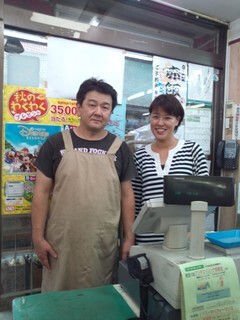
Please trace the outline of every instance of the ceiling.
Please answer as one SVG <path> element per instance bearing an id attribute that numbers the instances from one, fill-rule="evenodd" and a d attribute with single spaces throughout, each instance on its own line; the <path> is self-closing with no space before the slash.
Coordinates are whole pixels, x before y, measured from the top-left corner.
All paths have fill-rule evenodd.
<path id="1" fill-rule="evenodd" d="M 187 15 L 184 23 L 177 19 L 173 18 L 170 14 L 171 8 L 160 5 L 154 2 L 162 2 L 157 0 L 68 0 L 5 0 L 4 3 L 8 5 L 28 10 L 33 12 L 37 12 L 55 17 L 89 25 L 91 19 L 95 16 L 99 19 L 101 28 L 115 30 L 147 36 L 149 38 L 159 39 L 171 41 L 187 46 L 192 46 L 193 39 L 198 39 L 207 34 L 211 36 L 216 31 L 208 25 L 206 27 L 191 23 L 187 19 Z M 165 3 L 174 2 L 180 2 L 180 0 L 173 0 L 169 1 L 165 1 Z M 53 24 L 56 19 L 50 19 L 50 24 Z M 184 17 L 184 12 L 180 11 L 182 16 Z M 240 1 L 238 0 L 227 0 L 230 1 Z M 213 1 L 221 1 L 219 0 L 210 0 Z M 192 0 L 188 2 L 196 2 Z M 42 19 L 46 17 L 40 17 Z"/>
<path id="2" fill-rule="evenodd" d="M 240 4 L 239 0 L 166 0 L 123 0 L 119 1 L 113 0 L 33 0 L 5 0 L 4 3 L 34 11 L 39 11 L 43 13 L 50 14 L 57 13 L 56 8 L 58 5 L 57 11 L 65 11 L 65 13 L 70 19 L 75 16 L 87 11 L 90 12 L 97 11 L 101 16 L 106 15 L 112 7 L 117 7 L 122 3 L 130 7 L 153 2 L 173 7 L 177 9 L 198 13 L 207 17 L 210 17 L 216 20 L 224 22 L 231 22 L 239 18 L 240 18 Z"/>
<path id="3" fill-rule="evenodd" d="M 231 22 L 239 18 L 240 18 L 240 1 L 238 0 L 181 0 L 169 0 L 165 1 L 157 0 L 149 0 L 156 2 L 172 6 L 176 8 L 182 8 L 188 10 L 214 18 L 214 19 L 226 22 Z"/>
<path id="4" fill-rule="evenodd" d="M 118 46 L 120 37 L 123 37 L 123 47 L 133 48 L 137 51 L 146 52 L 146 47 L 152 40 L 152 46 L 157 46 L 157 41 L 162 41 L 161 51 L 166 48 L 165 43 L 179 45 L 186 48 L 192 48 L 213 53 L 217 52 L 219 40 L 219 23 L 206 19 L 204 15 L 202 20 L 200 14 L 210 15 L 219 11 L 219 4 L 214 11 L 212 3 L 220 3 L 225 4 L 222 13 L 227 12 L 228 16 L 219 15 L 218 18 L 225 23 L 231 21 L 236 18 L 240 17 L 240 5 L 236 5 L 240 0 L 199 0 L 197 5 L 197 0 L 170 0 L 166 1 L 158 0 L 33 0 L 4 0 L 5 8 L 5 19 L 6 25 L 35 30 L 47 34 L 55 34 L 76 39 L 80 37 L 83 41 L 87 41 L 109 45 L 108 37 L 114 38 L 114 46 Z M 93 17 L 97 18 L 100 24 L 97 28 L 90 23 Z M 236 14 L 230 18 L 230 12 Z M 202 8 L 204 3 L 207 10 Z M 51 29 L 46 30 L 46 25 Z M 156 47 L 157 52 L 160 50 Z M 169 7 L 170 4 L 174 8 Z M 71 33 L 66 35 L 66 32 Z"/>

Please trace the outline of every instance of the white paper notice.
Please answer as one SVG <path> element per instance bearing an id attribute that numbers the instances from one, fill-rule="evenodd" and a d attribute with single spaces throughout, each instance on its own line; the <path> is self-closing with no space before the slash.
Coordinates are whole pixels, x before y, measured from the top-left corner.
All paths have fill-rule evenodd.
<path id="1" fill-rule="evenodd" d="M 198 142 L 202 148 L 205 154 L 211 154 L 210 149 L 211 127 L 211 109 L 209 108 L 186 108 L 185 113 L 185 139 L 188 140 L 192 140 Z"/>
<path id="2" fill-rule="evenodd" d="M 198 320 L 240 320 L 240 294 L 238 274 L 233 259 L 230 257 L 220 257 L 190 262 L 180 265 L 182 280 L 182 292 L 181 297 L 182 307 L 182 320 L 187 320 L 191 319 Z"/>

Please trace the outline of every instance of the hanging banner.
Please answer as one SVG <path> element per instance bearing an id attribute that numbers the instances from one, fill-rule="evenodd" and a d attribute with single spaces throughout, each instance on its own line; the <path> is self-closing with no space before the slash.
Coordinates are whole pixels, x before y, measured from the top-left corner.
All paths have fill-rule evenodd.
<path id="1" fill-rule="evenodd" d="M 187 79 L 187 63 L 170 59 L 163 58 L 155 56 L 153 58 L 153 100 L 157 96 L 161 94 L 171 94 L 175 95 L 184 106 L 186 105 L 187 85 L 186 83 Z"/>

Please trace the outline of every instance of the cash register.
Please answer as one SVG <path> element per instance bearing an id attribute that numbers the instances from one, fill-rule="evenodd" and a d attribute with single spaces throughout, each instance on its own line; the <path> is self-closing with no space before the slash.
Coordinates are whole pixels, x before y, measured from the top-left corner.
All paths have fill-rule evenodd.
<path id="1" fill-rule="evenodd" d="M 182 176 L 168 175 L 164 177 L 164 198 L 151 199 L 145 203 L 134 223 L 133 230 L 136 233 L 145 233 L 149 232 L 164 233 L 164 242 L 160 244 L 144 244 L 132 246 L 130 253 L 130 257 L 144 253 L 148 259 L 152 270 L 153 278 L 151 285 L 153 292 L 153 300 L 155 295 L 158 294 L 164 306 L 168 305 L 170 311 L 161 319 L 179 319 L 179 310 L 181 306 L 180 295 L 180 270 L 179 265 L 190 261 L 222 256 L 230 254 L 234 260 L 240 276 L 240 245 L 231 252 L 226 250 L 215 244 L 211 246 L 211 241 L 205 241 L 205 218 L 209 206 L 234 206 L 235 190 L 234 178 L 230 177 L 198 176 Z M 133 292 L 132 287 L 128 287 L 126 279 L 122 274 L 124 267 L 120 272 L 120 277 L 126 290 Z"/>

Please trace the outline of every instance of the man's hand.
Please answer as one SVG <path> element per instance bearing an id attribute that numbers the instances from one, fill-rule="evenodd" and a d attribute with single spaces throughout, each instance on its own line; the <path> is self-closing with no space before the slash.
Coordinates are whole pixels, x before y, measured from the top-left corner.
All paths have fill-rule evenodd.
<path id="1" fill-rule="evenodd" d="M 51 268 L 48 257 L 49 257 L 50 254 L 53 258 L 57 258 L 57 254 L 51 245 L 44 239 L 40 240 L 42 241 L 35 241 L 34 244 L 35 251 L 39 259 L 43 266 L 50 270 Z"/>
<path id="2" fill-rule="evenodd" d="M 124 261 L 128 258 L 130 249 L 132 245 L 134 245 L 135 236 L 133 232 L 132 231 L 132 227 L 134 220 L 134 214 L 135 210 L 134 203 L 134 195 L 132 187 L 131 181 L 125 181 L 121 182 L 121 214 L 123 229 L 124 242 L 123 242 L 121 250 L 121 257 Z"/>
<path id="3" fill-rule="evenodd" d="M 44 267 L 50 269 L 49 259 L 49 255 L 50 255 L 57 259 L 57 254 L 54 249 L 49 242 L 45 240 L 44 236 L 44 232 L 46 224 L 49 207 L 49 201 L 50 195 L 53 185 L 53 179 L 49 178 L 43 174 L 40 170 L 37 170 L 36 179 L 32 203 L 32 210 L 31 214 L 32 226 L 32 235 L 33 243 L 35 251 L 38 256 L 40 261 Z"/>
<path id="4" fill-rule="evenodd" d="M 130 240 L 126 239 L 126 241 L 125 239 L 122 245 L 121 252 L 121 258 L 122 260 L 126 260 L 128 258 L 131 246 L 134 245 L 134 237 Z"/>

